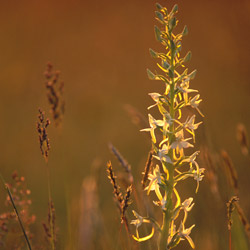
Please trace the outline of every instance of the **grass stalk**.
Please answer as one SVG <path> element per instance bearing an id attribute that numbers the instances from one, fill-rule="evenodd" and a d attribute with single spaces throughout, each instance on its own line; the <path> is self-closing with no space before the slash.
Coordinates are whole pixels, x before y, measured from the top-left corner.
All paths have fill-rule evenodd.
<path id="1" fill-rule="evenodd" d="M 17 208 L 14 201 L 13 197 L 9 188 L 4 179 L 2 175 L 0 173 L 0 177 L 3 184 L 7 192 L 9 197 L 14 210 L 18 220 L 20 226 L 22 231 L 27 245 L 29 250 L 32 250 L 30 241 L 29 240 L 27 235 L 23 224 Z"/>
<path id="2" fill-rule="evenodd" d="M 53 250 L 55 250 L 55 241 L 54 230 L 53 219 L 53 215 L 51 207 L 52 199 L 51 192 L 50 177 L 50 173 L 48 165 L 48 163 L 46 163 L 47 174 L 48 188 L 49 205 L 49 211 L 50 219 L 49 217 L 50 232 L 51 236 L 50 240 L 51 248 Z"/>

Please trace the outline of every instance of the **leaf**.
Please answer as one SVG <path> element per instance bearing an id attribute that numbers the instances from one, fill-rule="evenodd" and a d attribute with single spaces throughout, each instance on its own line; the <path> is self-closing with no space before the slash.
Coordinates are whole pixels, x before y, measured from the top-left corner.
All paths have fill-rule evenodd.
<path id="1" fill-rule="evenodd" d="M 161 13 L 157 11 L 155 11 L 156 16 L 160 21 L 164 22 L 165 21 L 163 16 L 162 13 Z"/>
<path id="2" fill-rule="evenodd" d="M 176 18 L 174 17 L 170 19 L 169 24 L 169 28 L 171 32 L 175 27 L 176 25 Z"/>
<path id="3" fill-rule="evenodd" d="M 190 50 L 186 55 L 183 60 L 183 63 L 190 61 L 190 60 L 192 56 L 192 54 Z"/>
<path id="4" fill-rule="evenodd" d="M 156 26 L 154 27 L 155 31 L 156 40 L 160 42 L 162 42 L 161 32 L 159 28 Z"/>
<path id="5" fill-rule="evenodd" d="M 195 70 L 189 74 L 189 78 L 192 79 L 194 79 L 196 75 L 197 71 L 198 70 Z"/>
<path id="6" fill-rule="evenodd" d="M 170 66 L 168 62 L 167 61 L 163 61 L 163 62 L 162 66 L 166 69 L 169 69 Z"/>
<path id="7" fill-rule="evenodd" d="M 151 80 L 155 80 L 156 77 L 155 76 L 148 68 L 147 70 L 147 74 L 149 79 Z"/>
<path id="8" fill-rule="evenodd" d="M 178 6 L 179 5 L 175 4 L 171 11 L 171 13 L 175 13 L 174 14 L 178 12 Z"/>
<path id="9" fill-rule="evenodd" d="M 156 3 L 156 8 L 161 11 L 163 8 L 159 3 Z"/>
<path id="10" fill-rule="evenodd" d="M 182 32 L 182 36 L 186 36 L 188 33 L 188 29 L 186 25 L 185 24 L 183 31 Z"/>
<path id="11" fill-rule="evenodd" d="M 158 58 L 158 53 L 153 50 L 150 48 L 149 51 L 150 55 L 154 58 Z"/>

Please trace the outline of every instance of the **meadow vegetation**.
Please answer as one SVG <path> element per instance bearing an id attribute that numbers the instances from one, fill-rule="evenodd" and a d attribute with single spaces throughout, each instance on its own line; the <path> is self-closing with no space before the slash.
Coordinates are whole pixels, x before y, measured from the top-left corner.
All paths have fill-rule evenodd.
<path id="1" fill-rule="evenodd" d="M 245 208 L 249 198 L 242 195 L 241 178 L 238 171 L 249 166 L 239 166 L 236 160 L 231 159 L 226 146 L 219 151 L 214 150 L 205 131 L 204 140 L 195 133 L 207 122 L 202 110 L 202 105 L 209 105 L 209 100 L 203 104 L 199 91 L 189 86 L 196 75 L 196 70 L 189 70 L 187 67 L 192 55 L 191 51 L 183 52 L 183 44 L 188 33 L 188 26 L 180 27 L 178 17 L 179 9 L 177 3 L 171 8 L 156 4 L 155 18 L 157 23 L 154 28 L 155 38 L 162 46 L 161 51 L 149 48 L 149 54 L 156 62 L 157 69 L 146 69 L 147 76 L 157 88 L 148 94 L 152 102 L 148 108 L 148 118 L 131 105 L 125 105 L 124 109 L 131 120 L 147 138 L 148 152 L 137 166 L 130 163 L 112 142 L 107 142 L 112 159 L 106 165 L 97 155 L 82 182 L 81 190 L 73 198 L 65 191 L 67 218 L 58 216 L 57 211 L 61 209 L 54 201 L 57 194 L 53 189 L 54 184 L 50 174 L 57 163 L 49 159 L 57 149 L 53 147 L 50 135 L 53 134 L 53 140 L 59 139 L 63 131 L 64 116 L 67 105 L 64 96 L 64 84 L 60 71 L 54 69 L 52 63 L 48 63 L 44 74 L 45 82 L 44 87 L 47 96 L 42 97 L 46 100 L 45 110 L 38 108 L 36 127 L 38 138 L 37 146 L 43 159 L 44 186 L 39 188 L 46 190 L 47 195 L 43 218 L 33 212 L 31 195 L 33 191 L 29 189 L 29 181 L 18 169 L 9 177 L 0 175 L 6 198 L 2 204 L 0 218 L 0 249 L 73 249 L 157 249 L 161 250 L 172 249 L 188 249 L 192 248 L 205 249 L 235 249 L 248 250 L 250 245 L 250 233 L 249 214 Z M 239 143 L 238 148 L 249 165 L 250 161 L 247 129 L 243 123 L 238 123 L 235 135 Z M 67 232 L 64 240 L 60 232 L 60 221 L 65 221 Z M 207 215 L 211 216 L 211 224 L 204 225 L 204 218 Z M 222 218 L 217 225 L 215 216 L 223 214 Z M 112 185 L 106 188 L 105 183 L 109 180 Z M 138 149 L 134 147 L 133 152 L 136 157 Z M 87 123 L 89 117 L 85 117 Z"/>

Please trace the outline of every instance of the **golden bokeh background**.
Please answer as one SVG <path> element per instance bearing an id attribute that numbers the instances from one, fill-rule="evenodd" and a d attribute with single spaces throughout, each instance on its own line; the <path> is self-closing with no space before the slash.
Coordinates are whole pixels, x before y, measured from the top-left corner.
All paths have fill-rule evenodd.
<path id="1" fill-rule="evenodd" d="M 60 249 L 70 249 L 68 241 L 77 241 L 77 232 L 82 181 L 93 172 L 92 165 L 100 165 L 98 184 L 100 188 L 99 206 L 103 215 L 109 240 L 117 236 L 119 228 L 119 215 L 112 199 L 112 188 L 106 176 L 105 163 L 111 158 L 116 170 L 120 167 L 108 150 L 108 143 L 112 142 L 131 164 L 138 183 L 150 146 L 148 139 L 132 122 L 123 105 L 130 104 L 147 118 L 147 108 L 152 102 L 147 93 L 162 91 L 162 83 L 147 80 L 146 68 L 155 69 L 155 62 L 148 53 L 149 47 L 159 51 L 164 49 L 155 41 L 153 29 L 155 5 L 155 1 L 130 0 L 124 1 L 102 0 L 82 1 L 78 0 L 32 1 L 0 1 L 0 51 L 0 159 L 1 173 L 8 182 L 14 170 L 25 177 L 32 194 L 32 208 L 37 217 L 37 232 L 41 222 L 47 216 L 47 181 L 44 161 L 39 151 L 38 138 L 35 126 L 39 107 L 43 108 L 49 116 L 46 94 L 44 73 L 48 60 L 61 72 L 60 79 L 65 82 L 66 111 L 62 127 L 59 131 L 50 125 L 48 133 L 51 141 L 51 150 L 49 158 L 49 166 L 51 170 L 52 194 L 56 209 L 57 221 L 59 227 Z M 243 123 L 250 133 L 250 83 L 249 76 L 250 54 L 250 4 L 249 0 L 233 1 L 172 1 L 158 1 L 170 9 L 175 2 L 180 6 L 178 15 L 180 30 L 186 24 L 189 29 L 189 35 L 183 40 L 183 53 L 192 50 L 192 59 L 188 66 L 190 70 L 198 69 L 197 77 L 191 83 L 191 88 L 199 89 L 202 99 L 201 108 L 205 117 L 197 133 L 197 147 L 207 145 L 212 152 L 219 153 L 221 149 L 227 150 L 238 170 L 241 204 L 250 219 L 249 184 L 249 158 L 242 156 L 235 134 L 236 126 L 239 122 Z M 227 249 L 227 239 L 226 208 L 217 204 L 210 191 L 206 176 L 199 193 L 195 197 L 195 205 L 188 222 L 197 224 L 192 233 L 197 249 Z M 229 187 L 221 187 L 225 190 L 224 201 L 230 197 Z M 190 196 L 195 191 L 195 182 L 190 182 Z M 185 241 L 178 249 L 190 249 Z M 6 195 L 1 187 L 1 198 Z M 110 244 L 108 249 L 115 249 L 115 245 Z"/>

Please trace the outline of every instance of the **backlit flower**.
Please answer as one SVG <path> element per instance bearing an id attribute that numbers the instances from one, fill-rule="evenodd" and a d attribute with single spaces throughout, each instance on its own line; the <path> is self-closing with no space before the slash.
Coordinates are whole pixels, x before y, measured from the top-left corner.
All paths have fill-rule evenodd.
<path id="1" fill-rule="evenodd" d="M 193 147 L 193 145 L 188 142 L 186 142 L 192 138 L 190 138 L 184 139 L 183 132 L 183 130 L 180 130 L 180 131 L 176 133 L 175 141 L 171 144 L 171 148 L 174 149 L 176 149 L 177 154 L 183 155 L 183 148 Z"/>
<path id="2" fill-rule="evenodd" d="M 156 165 L 156 166 L 153 171 L 153 174 L 149 174 L 148 178 L 150 182 L 149 181 L 149 185 L 144 189 L 147 190 L 147 194 L 149 194 L 151 190 L 152 191 L 156 191 L 155 192 L 159 200 L 162 200 L 162 196 L 159 188 L 159 184 L 161 184 L 161 175 L 159 165 Z"/>
<path id="3" fill-rule="evenodd" d="M 189 228 L 185 229 L 184 224 L 182 221 L 179 228 L 179 233 L 178 231 L 179 236 L 183 239 L 186 238 L 188 241 L 190 245 L 194 250 L 195 246 L 193 241 L 189 235 L 190 235 L 192 228 L 196 225 L 193 225 Z"/>
<path id="4" fill-rule="evenodd" d="M 149 115 L 149 120 L 150 128 L 148 128 L 140 130 L 141 131 L 149 131 L 151 135 L 152 140 L 155 144 L 156 143 L 156 139 L 154 131 L 157 127 L 163 127 L 164 123 L 162 120 L 157 120 L 152 117 L 153 116 L 149 114 L 148 117 Z"/>

